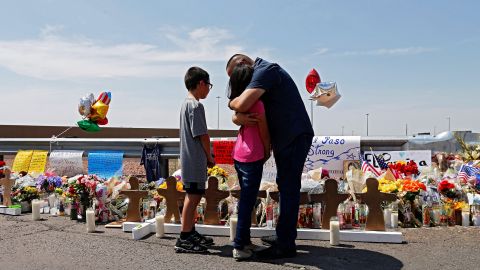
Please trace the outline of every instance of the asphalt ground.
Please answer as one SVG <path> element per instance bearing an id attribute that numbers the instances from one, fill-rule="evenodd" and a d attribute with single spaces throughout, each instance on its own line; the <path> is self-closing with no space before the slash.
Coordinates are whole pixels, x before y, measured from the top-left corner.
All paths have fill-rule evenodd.
<path id="1" fill-rule="evenodd" d="M 107 229 L 99 225 L 96 233 L 86 233 L 86 225 L 63 217 L 52 217 L 44 214 L 41 221 L 31 221 L 31 215 L 15 216 L 0 215 L 0 270 L 39 269 L 123 269 L 135 270 L 152 269 L 285 269 L 467 269 L 471 270 L 480 269 L 480 227 L 445 227 L 406 229 L 399 229 L 403 232 L 405 244 L 391 244 L 344 242 L 338 247 L 331 247 L 328 241 L 297 241 L 299 254 L 296 258 L 267 261 L 253 261 L 237 262 L 232 259 L 232 248 L 228 237 L 215 237 L 215 246 L 211 248 L 209 254 L 177 254 L 174 250 L 176 235 L 169 235 L 160 239 L 151 234 L 140 241 L 131 240 L 131 233 L 125 233 L 118 229 Z M 260 244 L 260 239 L 254 239 L 254 243 Z"/>

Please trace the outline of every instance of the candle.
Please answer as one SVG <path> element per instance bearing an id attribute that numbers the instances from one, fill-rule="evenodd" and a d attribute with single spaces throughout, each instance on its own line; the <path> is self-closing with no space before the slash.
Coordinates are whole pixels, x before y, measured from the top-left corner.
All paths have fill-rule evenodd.
<path id="1" fill-rule="evenodd" d="M 155 217 L 156 229 L 156 237 L 160 237 L 159 238 L 164 236 L 164 217 L 163 215 L 159 215 Z"/>
<path id="2" fill-rule="evenodd" d="M 462 214 L 462 226 L 469 226 L 470 224 L 470 212 L 467 212 L 463 211 Z"/>
<path id="3" fill-rule="evenodd" d="M 86 218 L 87 232 L 91 233 L 96 231 L 95 226 L 95 211 L 92 209 L 90 208 L 86 210 Z"/>
<path id="4" fill-rule="evenodd" d="M 50 194 L 52 195 L 49 195 L 48 199 L 49 207 L 51 208 L 56 207 L 55 203 L 56 199 L 56 196 L 54 194 Z"/>
<path id="5" fill-rule="evenodd" d="M 339 245 L 340 231 L 340 225 L 337 217 L 332 217 L 330 221 L 330 244 L 333 245 Z"/>
<path id="6" fill-rule="evenodd" d="M 237 225 L 238 220 L 236 216 L 232 216 L 231 218 L 230 216 L 230 241 L 234 241 L 236 233 Z"/>
<path id="7" fill-rule="evenodd" d="M 440 209 L 438 209 L 434 208 L 433 211 L 433 217 L 435 225 L 436 226 L 440 225 L 440 215 L 441 217 Z"/>
<path id="8" fill-rule="evenodd" d="M 393 228 L 397 228 L 398 226 L 398 212 L 394 212 L 396 213 L 392 213 L 391 216 L 391 227 Z"/>
<path id="9" fill-rule="evenodd" d="M 37 221 L 35 220 L 40 220 L 40 210 L 42 202 L 36 199 L 35 198 L 32 202 L 32 220 Z"/>
<path id="10" fill-rule="evenodd" d="M 392 213 L 391 209 L 387 208 L 383 210 L 384 217 L 384 221 L 385 225 L 387 228 L 391 227 L 391 219 Z"/>
<path id="11" fill-rule="evenodd" d="M 473 219 L 474 226 L 480 226 L 480 215 L 476 214 L 478 215 L 473 216 L 472 220 Z"/>

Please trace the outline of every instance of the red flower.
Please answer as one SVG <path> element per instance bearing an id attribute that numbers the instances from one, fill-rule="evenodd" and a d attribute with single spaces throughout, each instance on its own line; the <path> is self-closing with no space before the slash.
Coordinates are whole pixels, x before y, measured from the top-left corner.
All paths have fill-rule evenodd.
<path id="1" fill-rule="evenodd" d="M 439 191 L 442 192 L 448 191 L 448 190 L 456 188 L 455 187 L 455 186 L 452 182 L 451 184 L 448 180 L 444 180 L 442 181 L 441 181 L 438 187 Z"/>

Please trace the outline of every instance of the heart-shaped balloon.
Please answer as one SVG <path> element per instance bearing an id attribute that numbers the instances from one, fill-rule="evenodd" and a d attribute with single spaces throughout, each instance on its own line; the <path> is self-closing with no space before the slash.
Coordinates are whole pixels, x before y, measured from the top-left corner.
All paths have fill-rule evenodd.
<path id="1" fill-rule="evenodd" d="M 320 76 L 316 70 L 314 69 L 312 69 L 308 74 L 306 78 L 306 88 L 309 93 L 313 93 L 312 92 L 315 88 L 317 84 L 321 82 Z"/>

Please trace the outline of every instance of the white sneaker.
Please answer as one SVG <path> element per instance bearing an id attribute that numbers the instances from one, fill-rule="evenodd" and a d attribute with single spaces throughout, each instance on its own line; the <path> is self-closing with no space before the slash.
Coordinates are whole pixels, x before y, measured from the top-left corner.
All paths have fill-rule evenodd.
<path id="1" fill-rule="evenodd" d="M 246 260 L 253 257 L 253 251 L 245 247 L 243 250 L 241 250 L 234 248 L 233 253 L 233 258 L 237 261 Z"/>

